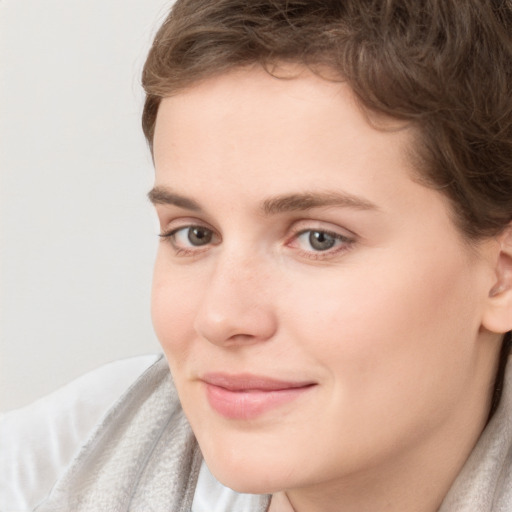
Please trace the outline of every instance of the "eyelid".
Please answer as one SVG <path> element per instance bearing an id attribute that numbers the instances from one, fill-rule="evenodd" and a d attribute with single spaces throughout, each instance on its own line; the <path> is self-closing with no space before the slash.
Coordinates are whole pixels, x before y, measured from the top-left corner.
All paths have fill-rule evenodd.
<path id="1" fill-rule="evenodd" d="M 295 236 L 308 231 L 320 231 L 337 237 L 341 237 L 352 240 L 358 239 L 358 235 L 349 229 L 330 222 L 311 219 L 303 219 L 294 222 L 290 229 L 293 236 Z"/>
<path id="2" fill-rule="evenodd" d="M 180 217 L 178 218 L 174 218 L 168 221 L 164 219 L 160 220 L 161 227 L 161 231 L 159 236 L 167 236 L 180 229 L 183 229 L 189 227 L 200 227 L 208 229 L 217 234 L 217 231 L 208 223 L 202 220 L 195 217 Z"/>

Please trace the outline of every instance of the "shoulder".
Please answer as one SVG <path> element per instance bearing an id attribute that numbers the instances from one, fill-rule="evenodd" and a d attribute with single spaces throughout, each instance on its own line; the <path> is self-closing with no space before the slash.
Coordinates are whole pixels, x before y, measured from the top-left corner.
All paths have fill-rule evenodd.
<path id="1" fill-rule="evenodd" d="M 147 355 L 119 360 L 105 365 L 82 376 L 56 391 L 25 407 L 5 413 L 0 418 L 0 510 L 14 510 L 19 511 L 32 510 L 37 503 L 46 496 L 64 470 L 68 466 L 100 421 L 120 398 L 149 368 L 162 359 L 162 355 Z"/>

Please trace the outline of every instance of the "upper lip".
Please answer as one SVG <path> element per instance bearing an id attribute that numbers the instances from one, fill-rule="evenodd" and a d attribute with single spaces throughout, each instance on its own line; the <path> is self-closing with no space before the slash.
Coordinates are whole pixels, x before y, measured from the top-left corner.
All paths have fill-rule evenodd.
<path id="1" fill-rule="evenodd" d="M 201 380 L 206 383 L 214 386 L 221 387 L 230 391 L 246 391 L 250 390 L 273 391 L 298 388 L 314 385 L 315 383 L 311 381 L 285 381 L 269 377 L 250 374 L 246 373 L 238 374 L 216 373 L 211 372 L 202 376 Z"/>

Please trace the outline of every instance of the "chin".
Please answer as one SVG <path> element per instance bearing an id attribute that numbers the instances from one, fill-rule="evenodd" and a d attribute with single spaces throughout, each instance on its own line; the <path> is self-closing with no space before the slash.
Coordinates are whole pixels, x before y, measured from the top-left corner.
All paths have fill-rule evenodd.
<path id="1" fill-rule="evenodd" d="M 286 475 L 286 470 L 280 467 L 275 460 L 264 460 L 260 458 L 255 459 L 254 454 L 245 454 L 243 453 L 233 454 L 228 451 L 226 453 L 215 457 L 209 457 L 208 453 L 204 454 L 205 461 L 212 475 L 221 483 L 225 486 L 239 493 L 250 494 L 271 494 L 288 487 L 289 482 L 285 482 L 283 477 Z"/>
<path id="2" fill-rule="evenodd" d="M 224 471 L 216 472 L 210 468 L 211 472 L 220 483 L 236 492 L 244 494 L 272 494 L 281 490 L 287 486 L 282 486 L 274 480 L 269 482 L 269 476 L 264 472 L 256 472 L 252 469 L 249 471 L 240 472 L 236 473 L 228 471 Z"/>

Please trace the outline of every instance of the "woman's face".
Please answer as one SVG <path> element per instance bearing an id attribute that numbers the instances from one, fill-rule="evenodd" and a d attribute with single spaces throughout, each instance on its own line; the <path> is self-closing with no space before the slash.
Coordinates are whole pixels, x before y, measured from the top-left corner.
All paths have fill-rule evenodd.
<path id="1" fill-rule="evenodd" d="M 460 443 L 459 426 L 476 423 L 481 428 L 492 364 L 482 348 L 482 311 L 493 273 L 477 249 L 467 246 L 451 218 L 445 197 L 417 181 L 406 153 L 411 140 L 410 128 L 378 130 L 369 125 L 346 84 L 325 81 L 304 71 L 300 77 L 288 80 L 274 78 L 256 67 L 215 77 L 161 102 L 154 143 L 156 182 L 151 197 L 156 206 L 162 233 L 154 274 L 152 313 L 154 325 L 173 374 L 182 403 L 211 471 L 225 484 L 244 492 L 269 492 L 334 482 L 352 475 L 392 466 L 437 450 L 449 451 Z"/>

